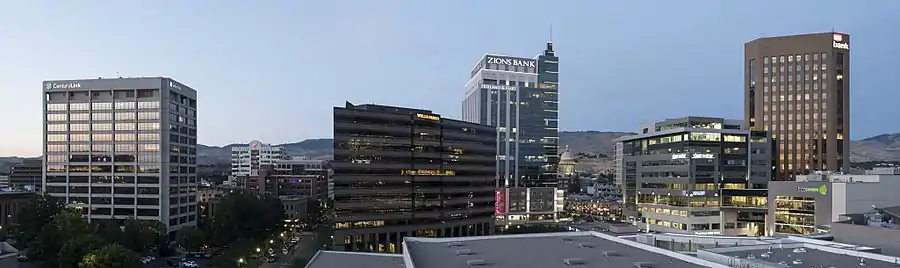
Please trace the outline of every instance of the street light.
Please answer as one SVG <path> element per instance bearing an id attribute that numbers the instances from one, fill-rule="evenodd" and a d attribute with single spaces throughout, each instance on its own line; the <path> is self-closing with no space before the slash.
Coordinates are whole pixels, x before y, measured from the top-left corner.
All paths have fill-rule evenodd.
<path id="1" fill-rule="evenodd" d="M 261 248 L 257 247 L 256 250 L 257 253 L 260 253 L 261 252 Z"/>
<path id="2" fill-rule="evenodd" d="M 269 242 L 270 244 L 274 243 L 274 240 L 270 239 Z"/>

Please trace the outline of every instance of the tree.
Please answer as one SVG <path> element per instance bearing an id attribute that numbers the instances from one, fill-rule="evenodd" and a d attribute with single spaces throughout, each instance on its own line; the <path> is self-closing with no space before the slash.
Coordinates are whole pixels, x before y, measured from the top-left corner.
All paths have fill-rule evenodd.
<path id="1" fill-rule="evenodd" d="M 27 202 L 21 209 L 18 216 L 17 228 L 19 232 L 18 241 L 22 245 L 27 245 L 34 240 L 45 226 L 51 222 L 53 216 L 64 210 L 65 204 L 61 202 L 56 198 L 49 195 L 41 195 Z"/>
<path id="2" fill-rule="evenodd" d="M 118 240 L 125 247 L 136 252 L 142 253 L 158 243 L 160 237 L 166 233 L 165 227 L 158 221 L 141 220 L 134 218 L 130 218 L 124 221 L 122 239 Z"/>
<path id="3" fill-rule="evenodd" d="M 241 191 L 236 191 L 223 197 L 215 207 L 215 216 L 209 224 L 209 234 L 210 242 L 217 245 L 222 245 L 239 238 L 256 238 L 266 236 L 282 226 L 284 215 L 281 200 L 276 197 L 268 195 L 257 195 Z"/>
<path id="4" fill-rule="evenodd" d="M 66 242 L 63 245 L 58 255 L 58 263 L 60 268 L 64 268 L 77 267 L 78 264 L 86 254 L 98 250 L 108 243 L 98 235 L 94 234 L 85 234 L 74 238 Z"/>
<path id="5" fill-rule="evenodd" d="M 109 244 L 84 256 L 78 266 L 80 268 L 136 268 L 140 267 L 139 259 L 139 255 L 123 246 L 118 244 Z"/>
<path id="6" fill-rule="evenodd" d="M 189 251 L 195 251 L 199 249 L 205 242 L 204 233 L 198 229 L 194 227 L 184 227 L 177 231 L 176 238 L 176 243 L 180 246 L 184 248 Z"/>

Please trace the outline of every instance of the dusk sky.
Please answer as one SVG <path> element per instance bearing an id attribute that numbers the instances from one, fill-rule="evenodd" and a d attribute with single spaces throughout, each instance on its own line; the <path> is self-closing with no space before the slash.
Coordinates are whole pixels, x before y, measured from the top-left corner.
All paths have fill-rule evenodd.
<path id="1" fill-rule="evenodd" d="M 691 115 L 742 118 L 743 44 L 758 37 L 837 30 L 852 35 L 851 100 L 851 138 L 856 139 L 900 131 L 900 106 L 897 101 L 900 97 L 900 1 L 833 1 L 827 0 L 757 1 L 592 1 L 484 0 L 422 1 L 402 0 L 362 1 L 209 1 L 5 1 L 0 7 L 0 131 L 0 156 L 35 156 L 41 154 L 42 80 L 108 77 L 167 76 L 198 90 L 198 142 L 211 146 L 259 140 L 273 144 L 332 136 L 331 107 L 350 102 L 385 104 L 430 109 L 446 117 L 459 117 L 465 82 L 473 65 L 486 53 L 531 57 L 541 53 L 553 27 L 552 37 L 560 64 L 560 125 L 562 130 L 635 131 L 640 124 L 660 119 Z"/>

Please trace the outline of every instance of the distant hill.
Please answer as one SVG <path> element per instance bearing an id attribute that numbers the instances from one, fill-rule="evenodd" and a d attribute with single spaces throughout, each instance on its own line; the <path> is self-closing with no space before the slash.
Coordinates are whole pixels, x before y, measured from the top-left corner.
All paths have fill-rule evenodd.
<path id="1" fill-rule="evenodd" d="M 560 136 L 560 147 L 561 151 L 568 146 L 570 151 L 574 154 L 582 153 L 579 165 L 583 168 L 601 172 L 610 168 L 615 146 L 613 140 L 623 136 L 636 134 L 628 132 L 577 131 L 561 131 Z M 886 161 L 900 161 L 900 133 L 885 134 L 851 142 L 851 161 L 856 163 Z M 314 159 L 331 159 L 333 155 L 333 140 L 328 138 L 310 139 L 297 142 L 276 145 L 285 147 L 289 155 L 298 156 L 308 156 Z M 223 146 L 213 146 L 198 144 L 198 165 L 229 165 L 231 148 L 235 146 L 241 146 L 245 144 L 231 144 Z M 18 157 L 0 157 L 0 173 L 8 173 L 10 166 L 21 163 L 26 158 Z"/>

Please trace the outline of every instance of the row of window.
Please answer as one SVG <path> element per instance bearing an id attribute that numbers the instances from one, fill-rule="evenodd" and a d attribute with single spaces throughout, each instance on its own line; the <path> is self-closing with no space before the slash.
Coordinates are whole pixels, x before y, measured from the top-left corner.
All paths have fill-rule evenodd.
<path id="1" fill-rule="evenodd" d="M 113 172 L 120 173 L 160 173 L 160 165 L 156 164 L 152 164 L 148 165 L 144 164 L 135 166 L 136 165 L 75 165 L 53 164 L 46 165 L 46 172 L 94 172 L 109 173 Z"/>
<path id="2" fill-rule="evenodd" d="M 818 61 L 821 55 L 821 60 L 823 61 L 827 60 L 827 53 L 818 53 L 799 55 L 801 54 L 791 55 L 774 56 L 768 57 L 764 57 L 764 64 L 773 64 L 789 62 L 793 62 L 796 60 L 797 62 L 806 61 L 811 61 L 811 57 L 813 61 Z"/>
<path id="3" fill-rule="evenodd" d="M 113 151 L 118 152 L 158 152 L 160 149 L 159 144 L 131 144 L 127 143 L 107 144 L 100 143 L 96 144 L 52 144 L 47 144 L 47 152 L 64 152 L 68 151 L 71 152 L 111 152 Z"/>
<path id="4" fill-rule="evenodd" d="M 47 186 L 46 189 L 48 193 L 66 193 L 66 192 L 74 194 L 85 194 L 89 193 L 98 194 L 142 194 L 155 195 L 159 194 L 159 187 L 138 187 L 130 186 L 120 187 L 116 185 L 111 186 L 67 186 L 69 187 L 61 186 Z"/>
<path id="5" fill-rule="evenodd" d="M 96 163 L 123 162 L 157 163 L 159 163 L 161 158 L 160 154 L 158 153 L 141 153 L 136 155 L 132 154 L 125 154 L 109 155 L 105 154 L 83 155 L 49 154 L 45 157 L 48 163 L 67 163 L 90 162 Z"/>
<path id="6" fill-rule="evenodd" d="M 47 175 L 47 183 L 82 183 L 109 184 L 113 183 L 121 185 L 124 184 L 159 184 L 160 180 L 160 176 L 135 176 L 131 175 L 125 176 L 120 175 L 114 176 L 65 176 Z"/>
<path id="7" fill-rule="evenodd" d="M 51 113 L 46 115 L 47 121 L 53 122 L 62 121 L 85 121 L 92 120 L 96 121 L 125 120 L 160 120 L 160 112 L 129 112 L 127 113 L 73 113 L 69 114 L 61 113 Z"/>
<path id="8" fill-rule="evenodd" d="M 96 134 L 47 134 L 47 142 L 85 141 L 159 141 L 161 136 L 157 133 L 126 133 L 104 134 L 94 133 Z"/>
<path id="9" fill-rule="evenodd" d="M 51 103 L 47 104 L 47 111 L 72 111 L 105 110 L 114 110 L 141 109 L 156 109 L 160 108 L 160 103 L 157 101 L 151 101 L 147 102 L 106 102 L 84 103 Z"/>
<path id="10" fill-rule="evenodd" d="M 151 122 L 147 123 L 95 123 L 91 124 L 83 123 L 62 124 L 58 123 L 47 125 L 47 132 L 61 132 L 70 131 L 74 132 L 83 131 L 110 131 L 115 130 L 120 131 L 143 130 L 160 130 L 160 122 Z"/>

